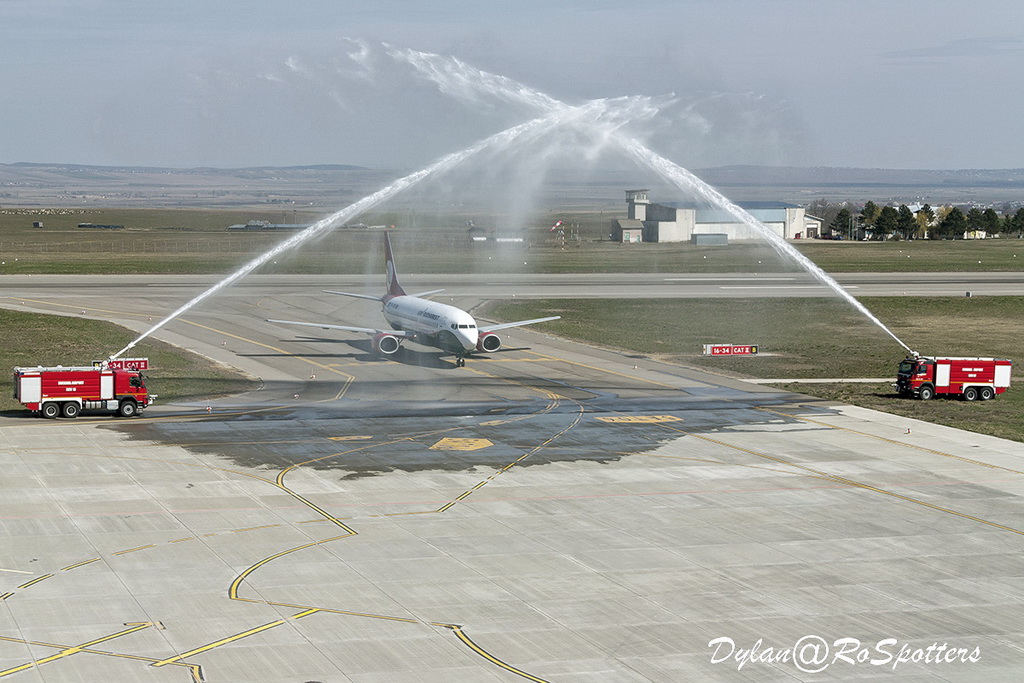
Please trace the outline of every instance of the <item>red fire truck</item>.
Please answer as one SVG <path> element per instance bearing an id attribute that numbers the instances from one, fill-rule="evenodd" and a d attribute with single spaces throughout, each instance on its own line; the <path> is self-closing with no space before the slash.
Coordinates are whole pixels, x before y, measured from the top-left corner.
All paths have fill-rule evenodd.
<path id="1" fill-rule="evenodd" d="M 899 364 L 896 385 L 897 390 L 901 396 L 915 396 L 926 401 L 937 395 L 961 395 L 966 401 L 988 400 L 1006 391 L 1010 385 L 1012 361 L 1005 359 L 962 357 L 926 357 L 911 355 Z"/>
<path id="2" fill-rule="evenodd" d="M 141 413 L 145 407 L 151 405 L 155 397 L 148 394 L 144 378 L 137 365 L 113 367 L 105 362 L 91 367 L 14 367 L 14 397 L 30 410 L 50 419 L 60 416 L 67 418 L 77 417 L 82 410 L 101 410 L 112 411 L 123 417 L 130 417 Z"/>

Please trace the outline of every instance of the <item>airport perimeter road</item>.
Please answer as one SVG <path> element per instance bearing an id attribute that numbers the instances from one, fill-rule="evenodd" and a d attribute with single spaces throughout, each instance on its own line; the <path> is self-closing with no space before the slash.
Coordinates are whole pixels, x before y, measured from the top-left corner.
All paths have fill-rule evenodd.
<path id="1" fill-rule="evenodd" d="M 380 315 L 374 303 L 319 294 L 319 288 L 262 282 L 233 288 L 160 330 L 160 337 L 247 370 L 265 380 L 261 391 L 203 404 L 153 406 L 143 418 L 84 417 L 51 421 L 21 416 L 0 417 L 0 520 L 4 535 L 0 578 L 0 679 L 15 681 L 395 682 L 472 681 L 1019 680 L 1023 672 L 1024 445 L 807 397 L 546 337 L 535 330 L 512 330 L 503 353 L 471 360 L 461 369 L 434 350 L 411 346 L 395 360 L 376 359 L 357 336 L 267 324 L 265 318 L 332 319 L 344 324 L 372 325 Z M 86 285 L 7 291 L 17 308 L 99 316 L 141 329 L 194 294 L 195 283 L 134 289 Z"/>

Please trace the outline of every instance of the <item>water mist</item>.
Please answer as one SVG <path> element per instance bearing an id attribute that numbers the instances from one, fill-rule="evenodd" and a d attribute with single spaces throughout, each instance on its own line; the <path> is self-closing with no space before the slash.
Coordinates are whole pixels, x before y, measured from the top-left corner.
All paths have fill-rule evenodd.
<path id="1" fill-rule="evenodd" d="M 845 290 L 831 277 L 782 237 L 692 173 L 652 151 L 637 139 L 622 132 L 621 125 L 609 126 L 606 121 L 577 118 L 570 123 L 577 126 L 584 126 L 600 145 L 615 145 L 635 162 L 650 169 L 682 190 L 689 192 L 724 210 L 754 233 L 762 237 L 782 257 L 791 259 L 859 312 L 907 350 L 912 350 L 859 301 Z M 409 64 L 423 76 L 437 84 L 442 92 L 469 102 L 475 101 L 481 93 L 491 97 L 527 105 L 542 111 L 557 111 L 572 109 L 569 105 L 506 77 L 490 74 L 465 64 L 455 58 L 445 58 L 438 55 L 386 46 L 387 52 L 392 58 Z"/>
<path id="2" fill-rule="evenodd" d="M 629 109 L 627 101 L 594 100 L 579 107 L 562 107 L 543 116 L 505 130 L 489 137 L 462 151 L 448 155 L 425 168 L 399 179 L 382 189 L 317 222 L 263 254 L 255 258 L 186 303 L 144 332 L 122 349 L 107 359 L 114 360 L 135 347 L 138 343 L 197 305 L 279 255 L 365 212 L 429 177 L 442 174 L 486 150 L 500 151 L 508 149 L 513 143 L 521 143 L 541 136 L 552 130 L 568 125 L 575 119 L 600 119 L 607 111 Z M 643 98 L 636 98 L 642 108 Z"/>

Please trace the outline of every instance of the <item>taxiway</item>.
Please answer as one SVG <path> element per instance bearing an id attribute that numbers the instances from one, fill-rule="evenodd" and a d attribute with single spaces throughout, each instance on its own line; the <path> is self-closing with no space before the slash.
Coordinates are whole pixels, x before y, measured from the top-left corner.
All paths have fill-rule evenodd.
<path id="1" fill-rule="evenodd" d="M 262 390 L 208 403 L 154 406 L 141 419 L 0 417 L 3 553 L 0 567 L 0 679 L 44 681 L 517 681 L 844 680 L 882 677 L 903 680 L 1016 680 L 1022 668 L 1021 587 L 1024 583 L 1024 445 L 861 409 L 833 405 L 725 377 L 571 343 L 525 329 L 512 331 L 503 354 L 471 360 L 460 370 L 434 350 L 412 346 L 397 360 L 375 359 L 364 340 L 339 334 L 306 334 L 267 323 L 264 318 L 303 315 L 364 325 L 374 306 L 318 293 L 322 286 L 351 286 L 334 279 L 254 278 L 210 300 L 157 335 L 261 377 Z M 7 279 L 4 306 L 106 318 L 141 331 L 203 287 L 193 278 L 149 278 L 124 294 L 130 281 L 33 277 L 27 284 Z M 855 639 L 869 649 L 895 638 L 894 654 L 941 645 L 980 652 L 976 661 L 848 662 L 835 656 L 839 639 Z M 794 648 L 807 636 L 819 637 L 829 652 L 817 665 L 780 660 L 716 662 L 715 639 L 730 638 L 737 648 Z M 515 289 L 521 295 L 606 296 L 620 285 L 610 277 Z M 709 289 L 733 286 L 732 276 L 698 284 Z M 408 277 L 415 287 L 431 288 L 434 279 Z M 455 301 L 467 307 L 489 290 Z"/>

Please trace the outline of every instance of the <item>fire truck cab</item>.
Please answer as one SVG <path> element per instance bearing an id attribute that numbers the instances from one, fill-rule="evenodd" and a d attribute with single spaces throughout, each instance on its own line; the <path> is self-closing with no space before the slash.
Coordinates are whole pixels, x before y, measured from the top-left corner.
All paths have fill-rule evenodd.
<path id="1" fill-rule="evenodd" d="M 928 400 L 938 395 L 957 395 L 968 401 L 989 400 L 1006 391 L 1010 385 L 1012 361 L 1005 359 L 965 357 L 927 357 L 912 355 L 904 359 L 899 365 L 895 387 L 901 396 L 914 396 L 923 400 Z"/>

